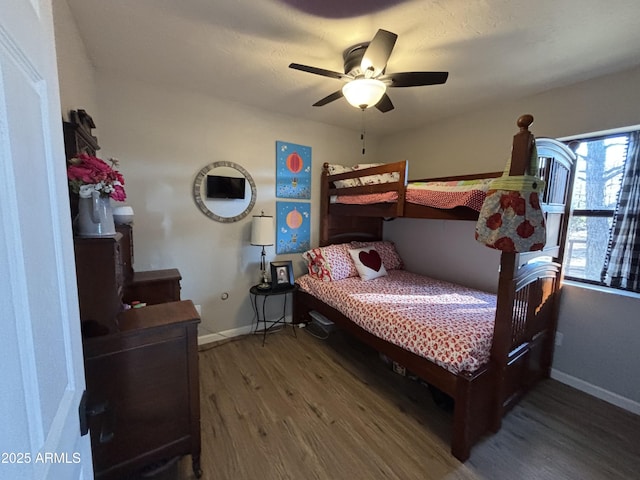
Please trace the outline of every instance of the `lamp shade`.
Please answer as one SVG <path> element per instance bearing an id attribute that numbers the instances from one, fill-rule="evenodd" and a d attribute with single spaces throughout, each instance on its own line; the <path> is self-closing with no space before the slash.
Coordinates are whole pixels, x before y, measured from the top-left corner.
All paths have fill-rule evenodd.
<path id="1" fill-rule="evenodd" d="M 252 216 L 251 239 L 250 243 L 253 245 L 262 246 L 273 245 L 275 235 L 273 217 L 271 216 L 260 215 L 260 216 Z"/>
<path id="2" fill-rule="evenodd" d="M 355 107 L 364 109 L 374 106 L 380 101 L 386 90 L 386 86 L 382 81 L 374 79 L 369 79 L 361 78 L 349 82 L 344 85 L 342 89 L 342 93 L 349 103 Z"/>

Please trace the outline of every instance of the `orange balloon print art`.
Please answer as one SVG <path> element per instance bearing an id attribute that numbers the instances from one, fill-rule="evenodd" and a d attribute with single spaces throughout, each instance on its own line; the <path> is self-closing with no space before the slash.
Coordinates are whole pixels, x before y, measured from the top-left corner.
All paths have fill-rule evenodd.
<path id="1" fill-rule="evenodd" d="M 295 174 L 299 173 L 302 169 L 303 165 L 303 161 L 299 154 L 295 151 L 288 155 L 286 162 L 287 169 L 291 172 Z"/>
<path id="2" fill-rule="evenodd" d="M 310 247 L 310 204 L 307 202 L 294 202 L 278 201 L 276 204 L 276 220 L 277 224 L 276 245 L 276 254 L 293 253 L 297 253 L 307 251 Z"/>
<path id="3" fill-rule="evenodd" d="M 286 221 L 287 226 L 292 229 L 297 229 L 302 225 L 303 219 L 302 215 L 294 208 L 294 210 L 293 210 L 287 214 Z"/>
<path id="4" fill-rule="evenodd" d="M 276 197 L 280 198 L 303 199 L 311 199 L 311 147 L 280 141 L 276 141 Z"/>

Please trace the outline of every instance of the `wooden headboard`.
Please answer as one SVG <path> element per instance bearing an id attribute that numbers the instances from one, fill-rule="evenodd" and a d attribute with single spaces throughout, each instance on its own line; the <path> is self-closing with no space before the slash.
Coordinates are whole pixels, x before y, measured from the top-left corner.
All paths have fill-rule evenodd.
<path id="1" fill-rule="evenodd" d="M 373 241 L 382 239 L 383 223 L 383 219 L 374 217 L 341 216 L 339 217 L 326 215 L 321 218 L 321 230 L 326 233 L 321 234 L 320 246 L 343 243 L 354 241 Z"/>

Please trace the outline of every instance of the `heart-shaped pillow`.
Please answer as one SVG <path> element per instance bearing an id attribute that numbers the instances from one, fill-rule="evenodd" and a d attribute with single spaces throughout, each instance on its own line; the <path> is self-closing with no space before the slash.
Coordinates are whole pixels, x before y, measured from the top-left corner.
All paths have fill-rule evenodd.
<path id="1" fill-rule="evenodd" d="M 363 248 L 349 249 L 349 253 L 353 260 L 359 275 L 362 280 L 371 280 L 388 274 L 387 273 L 379 253 L 376 249 L 369 247 L 361 247 Z"/>
<path id="2" fill-rule="evenodd" d="M 379 272 L 382 265 L 382 261 L 380 256 L 376 250 L 374 249 L 368 251 L 364 250 L 359 252 L 358 257 L 362 264 L 368 267 L 377 272 Z"/>

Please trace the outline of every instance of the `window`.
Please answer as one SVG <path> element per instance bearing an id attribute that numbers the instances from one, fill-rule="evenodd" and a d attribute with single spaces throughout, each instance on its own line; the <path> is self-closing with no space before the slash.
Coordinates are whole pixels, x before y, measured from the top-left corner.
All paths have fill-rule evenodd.
<path id="1" fill-rule="evenodd" d="M 628 142 L 627 135 L 619 134 L 600 138 L 572 140 L 571 145 L 577 156 L 576 169 L 572 201 L 573 211 L 569 221 L 566 251 L 565 277 L 600 284 L 612 223 L 621 183 Z"/>
<path id="2" fill-rule="evenodd" d="M 631 177 L 637 191 L 638 173 L 636 165 L 638 129 L 622 133 L 616 133 L 594 137 L 573 139 L 567 142 L 577 154 L 576 170 L 572 201 L 572 214 L 569 221 L 565 259 L 565 277 L 573 280 L 637 291 L 637 278 L 628 285 L 625 277 L 622 282 L 606 280 L 613 245 L 624 242 L 624 248 L 632 253 L 633 259 L 620 260 L 616 258 L 616 262 L 634 263 L 637 271 L 637 251 L 627 245 L 637 245 L 637 238 L 632 238 L 637 232 L 620 234 L 620 225 L 626 225 L 624 216 L 629 217 L 628 205 L 629 199 L 628 191 Z M 637 220 L 638 197 L 633 197 L 631 203 L 636 202 L 630 215 Z"/>

